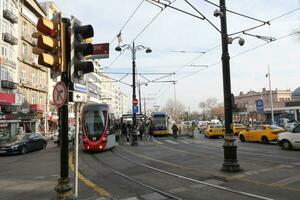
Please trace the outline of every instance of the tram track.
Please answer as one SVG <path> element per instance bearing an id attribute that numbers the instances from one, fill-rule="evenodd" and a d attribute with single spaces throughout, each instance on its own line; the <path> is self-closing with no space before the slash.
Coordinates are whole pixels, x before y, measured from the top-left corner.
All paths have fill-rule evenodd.
<path id="1" fill-rule="evenodd" d="M 270 198 L 254 194 L 237 190 L 232 189 L 218 185 L 195 179 L 181 175 L 170 172 L 147 165 L 132 159 L 126 156 L 120 154 L 113 151 L 111 151 L 113 154 L 121 158 L 137 165 L 151 170 L 157 172 L 171 176 L 179 179 L 184 180 L 191 182 L 200 184 L 216 189 L 232 193 L 240 195 L 245 197 L 249 197 L 255 199 L 268 200 L 272 200 L 272 198 Z"/>
<path id="2" fill-rule="evenodd" d="M 231 189 L 226 187 L 199 180 L 188 177 L 174 173 L 170 172 L 147 165 L 139 162 L 121 154 L 111 151 L 111 153 L 115 155 L 115 156 L 141 167 L 146 168 L 151 171 L 173 177 L 181 181 L 186 181 L 194 183 L 201 184 L 208 187 L 238 195 L 239 196 L 247 197 L 251 199 L 271 200 L 273 198 L 270 198 L 258 195 L 252 193 L 244 192 L 240 190 Z M 137 184 L 152 190 L 165 196 L 172 199 L 186 199 L 184 198 L 178 197 L 173 195 L 158 188 L 156 188 L 148 184 L 142 182 L 137 179 L 125 174 L 111 165 L 106 163 L 110 163 L 108 161 L 104 161 L 100 158 L 96 156 L 98 154 L 92 155 L 92 156 L 95 161 L 99 162 L 104 166 L 112 170 L 113 172 L 126 179 Z"/>

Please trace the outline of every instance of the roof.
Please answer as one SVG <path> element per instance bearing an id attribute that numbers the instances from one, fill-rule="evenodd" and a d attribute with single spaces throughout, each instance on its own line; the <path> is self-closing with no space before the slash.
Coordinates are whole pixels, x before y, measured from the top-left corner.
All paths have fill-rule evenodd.
<path id="1" fill-rule="evenodd" d="M 293 91 L 291 97 L 292 95 L 292 98 L 296 97 L 300 97 L 300 87 L 297 88 Z"/>

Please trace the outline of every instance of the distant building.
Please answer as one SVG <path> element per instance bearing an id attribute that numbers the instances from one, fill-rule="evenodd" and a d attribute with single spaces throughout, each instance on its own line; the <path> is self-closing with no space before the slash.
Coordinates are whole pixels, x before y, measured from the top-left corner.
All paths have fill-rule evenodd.
<path id="1" fill-rule="evenodd" d="M 252 90 L 246 93 L 240 92 L 239 96 L 235 96 L 235 105 L 237 108 L 233 115 L 233 122 L 241 122 L 246 124 L 251 123 L 258 123 L 265 122 L 271 118 L 271 111 L 270 90 L 263 89 L 261 92 L 252 91 Z M 291 101 L 292 97 L 292 93 L 291 90 L 279 90 L 277 89 L 272 91 L 273 107 L 275 115 L 282 114 L 282 108 L 284 108 L 287 102 Z M 260 98 L 263 102 L 264 108 L 264 112 L 257 112 L 256 103 Z"/>

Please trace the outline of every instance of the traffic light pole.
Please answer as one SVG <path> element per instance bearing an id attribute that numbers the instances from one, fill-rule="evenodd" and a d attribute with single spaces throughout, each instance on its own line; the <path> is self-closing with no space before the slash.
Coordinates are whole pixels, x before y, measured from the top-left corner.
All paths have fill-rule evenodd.
<path id="1" fill-rule="evenodd" d="M 228 39 L 227 28 L 226 13 L 226 9 L 225 0 L 220 0 L 220 7 L 221 17 L 220 15 L 221 22 L 221 26 L 222 48 L 222 58 L 223 80 L 224 99 L 225 119 L 225 141 L 223 146 L 224 150 L 224 161 L 223 165 L 222 170 L 232 172 L 239 171 L 240 169 L 237 159 L 237 147 L 234 142 L 232 125 L 232 103 L 231 92 L 230 69 L 230 58 L 228 50 Z"/>
<path id="2" fill-rule="evenodd" d="M 133 83 L 132 87 L 133 89 L 132 102 L 137 98 L 136 97 L 136 61 L 135 63 L 136 57 L 136 53 L 135 44 L 133 41 L 132 52 L 132 69 Z M 132 134 L 131 141 L 131 146 L 135 146 L 138 145 L 137 138 L 137 123 L 136 114 L 137 113 L 133 112 L 133 126 L 131 134 Z M 132 103 L 132 104 L 132 109 L 135 105 Z"/>
<path id="3" fill-rule="evenodd" d="M 58 179 L 58 183 L 56 187 L 55 186 L 56 196 L 56 200 L 71 200 L 76 199 L 72 192 L 72 187 L 70 182 L 69 173 L 69 167 L 68 160 L 69 162 L 68 147 L 68 103 L 69 101 L 67 97 L 65 104 L 60 108 L 60 143 L 61 141 L 60 150 L 60 178 Z M 65 27 L 66 51 L 66 61 L 65 65 L 67 70 L 63 71 L 61 75 L 61 81 L 63 81 L 66 86 L 66 88 L 69 88 L 69 84 L 70 78 L 69 74 L 70 56 L 70 33 L 69 29 L 70 25 L 70 20 L 66 18 L 63 18 L 63 22 Z"/>

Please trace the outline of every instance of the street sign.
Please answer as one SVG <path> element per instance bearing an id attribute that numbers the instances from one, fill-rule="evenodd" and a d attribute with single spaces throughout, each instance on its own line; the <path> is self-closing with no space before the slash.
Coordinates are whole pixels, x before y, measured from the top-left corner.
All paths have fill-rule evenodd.
<path id="1" fill-rule="evenodd" d="M 138 103 L 138 99 L 133 99 L 132 102 L 133 105 L 137 105 Z"/>
<path id="2" fill-rule="evenodd" d="M 74 91 L 76 91 L 86 93 L 87 92 L 87 88 L 86 85 L 83 85 L 78 83 L 74 83 L 73 86 Z"/>
<path id="3" fill-rule="evenodd" d="M 54 88 L 53 93 L 53 102 L 57 108 L 58 108 L 62 107 L 65 103 L 67 98 L 67 93 L 68 91 L 65 84 L 63 83 L 65 82 L 60 81 L 58 82 L 57 82 Z"/>
<path id="4" fill-rule="evenodd" d="M 259 99 L 257 100 L 256 101 L 256 110 L 259 111 L 264 111 L 264 109 L 263 100 Z"/>
<path id="5" fill-rule="evenodd" d="M 109 58 L 109 43 L 100 43 L 98 44 L 93 44 L 93 54 L 91 55 L 96 56 L 99 58 Z"/>
<path id="6" fill-rule="evenodd" d="M 87 95 L 88 94 L 84 93 L 73 91 L 73 102 L 87 102 Z"/>
<path id="7" fill-rule="evenodd" d="M 138 113 L 139 111 L 139 107 L 136 105 L 135 104 L 132 108 L 132 113 Z"/>

